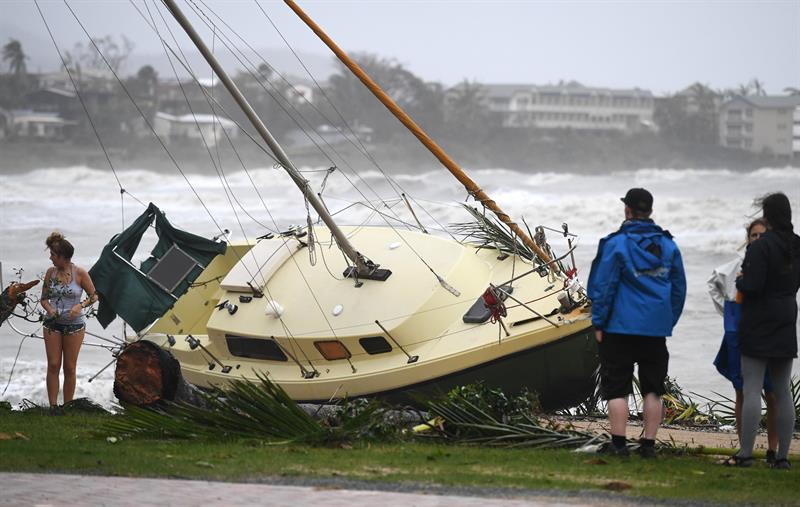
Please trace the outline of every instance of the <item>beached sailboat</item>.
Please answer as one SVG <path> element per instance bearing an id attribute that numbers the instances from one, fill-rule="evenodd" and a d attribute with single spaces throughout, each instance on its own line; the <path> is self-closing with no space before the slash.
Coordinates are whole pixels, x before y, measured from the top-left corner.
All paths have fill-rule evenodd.
<path id="1" fill-rule="evenodd" d="M 286 2 L 466 188 L 484 210 L 474 210 L 475 230 L 490 228 L 505 238 L 504 242 L 462 241 L 430 234 L 421 225 L 416 230 L 391 226 L 339 226 L 245 99 L 173 0 L 163 1 L 213 69 L 320 219 L 279 235 L 268 234 L 256 240 L 230 244 L 202 239 L 172 228 L 155 205 L 108 245 L 92 272 L 101 298 L 100 314 L 108 322 L 118 313 L 138 332 L 127 341 L 147 340 L 174 354 L 188 382 L 201 386 L 266 375 L 297 401 L 322 402 L 345 397 L 374 396 L 407 398 L 414 393 L 445 392 L 455 386 L 477 381 L 514 393 L 524 387 L 537 393 L 543 407 L 567 407 L 582 401 L 595 388 L 596 349 L 587 301 L 574 268 L 565 266 L 574 246 L 566 227 L 563 236 L 570 239 L 564 255 L 555 258 L 541 228 L 534 240 L 509 217 L 290 0 Z M 129 262 L 142 234 L 154 220 L 161 239 L 150 259 L 138 267 Z M 315 262 L 315 250 L 333 245 L 343 252 L 341 258 Z M 498 220 L 486 218 L 486 210 L 496 213 Z M 119 270 L 127 271 L 127 282 L 120 279 Z"/>

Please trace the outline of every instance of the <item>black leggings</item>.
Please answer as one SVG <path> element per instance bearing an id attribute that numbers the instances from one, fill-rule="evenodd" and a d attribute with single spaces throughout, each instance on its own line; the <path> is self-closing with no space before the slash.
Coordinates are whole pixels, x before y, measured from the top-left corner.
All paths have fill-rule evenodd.
<path id="1" fill-rule="evenodd" d="M 791 393 L 791 374 L 793 358 L 755 358 L 742 354 L 741 359 L 743 381 L 743 400 L 740 457 L 751 457 L 761 417 L 761 395 L 765 370 L 769 368 L 777 404 L 777 411 L 776 418 L 779 444 L 776 456 L 779 460 L 787 458 L 794 428 L 795 420 L 795 409 Z"/>

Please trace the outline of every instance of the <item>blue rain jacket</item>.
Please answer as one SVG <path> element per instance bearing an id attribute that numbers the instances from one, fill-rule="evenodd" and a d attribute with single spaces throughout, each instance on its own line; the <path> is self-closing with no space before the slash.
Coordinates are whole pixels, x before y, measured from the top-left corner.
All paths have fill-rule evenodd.
<path id="1" fill-rule="evenodd" d="M 650 336 L 670 336 L 682 312 L 686 294 L 686 280 L 681 254 L 670 233 L 657 225 L 651 220 L 630 220 L 624 222 L 620 229 L 600 241 L 597 254 L 593 262 L 588 282 L 588 294 L 592 302 L 592 321 L 595 328 L 613 333 Z"/>

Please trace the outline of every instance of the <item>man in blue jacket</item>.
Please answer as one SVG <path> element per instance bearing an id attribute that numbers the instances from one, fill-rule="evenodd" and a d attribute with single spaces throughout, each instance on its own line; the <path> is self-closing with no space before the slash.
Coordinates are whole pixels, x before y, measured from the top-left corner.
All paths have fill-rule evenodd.
<path id="1" fill-rule="evenodd" d="M 664 382 L 667 374 L 669 356 L 666 345 L 666 336 L 670 336 L 683 308 L 686 294 L 686 283 L 681 254 L 670 233 L 656 225 L 651 218 L 653 199 L 651 193 L 642 188 L 632 188 L 623 199 L 625 219 L 620 229 L 600 241 L 588 281 L 588 294 L 592 302 L 592 320 L 599 345 L 600 365 L 600 388 L 603 399 L 607 400 L 612 442 L 604 451 L 613 455 L 627 456 L 626 427 L 628 416 L 628 395 L 632 393 L 633 364 L 638 364 L 639 381 L 644 401 L 644 437 L 640 441 L 639 453 L 643 457 L 655 457 L 655 438 L 662 419 L 662 396 L 665 392 Z"/>

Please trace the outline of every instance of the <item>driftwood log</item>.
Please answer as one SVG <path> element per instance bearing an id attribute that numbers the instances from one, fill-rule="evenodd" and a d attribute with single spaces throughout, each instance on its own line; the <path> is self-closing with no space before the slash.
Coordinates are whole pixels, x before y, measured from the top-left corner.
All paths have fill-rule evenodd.
<path id="1" fill-rule="evenodd" d="M 129 345 L 119 354 L 115 370 L 114 393 L 120 402 L 143 407 L 157 405 L 164 402 L 181 402 L 199 406 L 203 405 L 202 397 L 198 389 L 187 383 L 182 376 L 178 360 L 169 352 L 146 340 L 140 340 Z"/>

